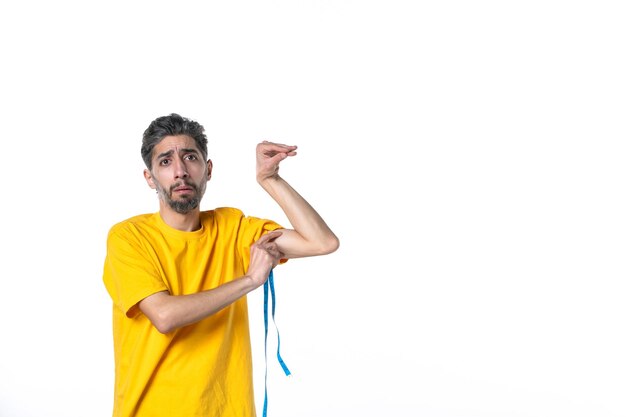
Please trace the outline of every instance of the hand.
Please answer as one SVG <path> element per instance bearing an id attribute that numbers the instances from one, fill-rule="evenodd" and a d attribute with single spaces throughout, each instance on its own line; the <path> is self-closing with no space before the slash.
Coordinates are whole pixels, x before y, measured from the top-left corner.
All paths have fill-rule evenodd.
<path id="1" fill-rule="evenodd" d="M 293 146 L 264 141 L 256 146 L 256 171 L 257 181 L 261 182 L 266 179 L 270 178 L 274 178 L 278 176 L 279 163 L 289 156 L 294 156 L 297 154 L 296 150 L 298 146 Z"/>
<path id="2" fill-rule="evenodd" d="M 251 246 L 250 253 L 250 263 L 247 274 L 254 283 L 256 287 L 263 285 L 267 279 L 271 270 L 275 267 L 283 256 L 285 255 L 279 250 L 275 240 L 283 234 L 279 231 L 273 231 L 262 236 Z"/>

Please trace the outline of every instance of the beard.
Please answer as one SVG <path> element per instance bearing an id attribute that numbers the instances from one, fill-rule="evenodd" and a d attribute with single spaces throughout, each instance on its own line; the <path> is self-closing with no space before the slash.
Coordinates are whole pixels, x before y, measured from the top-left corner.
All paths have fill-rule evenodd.
<path id="1" fill-rule="evenodd" d="M 201 187 L 191 182 L 182 181 L 176 183 L 169 187 L 169 191 L 166 191 L 161 185 L 161 184 L 155 181 L 158 193 L 165 202 L 175 211 L 180 214 L 186 214 L 195 209 L 198 208 L 206 188 L 206 182 Z M 174 191 L 173 190 L 183 185 L 193 189 L 195 193 L 188 195 L 183 195 L 178 199 L 174 199 L 172 196 Z"/>

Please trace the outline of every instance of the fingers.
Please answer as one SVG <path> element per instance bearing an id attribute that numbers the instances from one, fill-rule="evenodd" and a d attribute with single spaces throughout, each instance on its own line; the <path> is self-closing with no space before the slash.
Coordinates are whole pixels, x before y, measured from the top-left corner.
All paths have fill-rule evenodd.
<path id="1" fill-rule="evenodd" d="M 267 179 L 277 177 L 280 163 L 286 158 L 297 155 L 297 146 L 276 143 L 265 141 L 258 144 L 256 151 L 256 171 L 257 181 L 261 183 Z"/>
<path id="2" fill-rule="evenodd" d="M 282 235 L 282 231 L 273 231 L 263 235 L 251 246 L 250 253 L 251 257 L 248 272 L 256 281 L 259 285 L 262 284 L 267 277 L 270 270 L 274 268 L 280 261 L 280 259 L 284 258 L 284 253 L 281 252 L 275 240 Z"/>
<path id="3" fill-rule="evenodd" d="M 297 146 L 293 145 L 289 145 L 273 142 L 269 142 L 271 141 L 264 140 L 260 145 L 277 148 L 293 150 L 297 149 Z"/>
<path id="4" fill-rule="evenodd" d="M 267 233 L 260 237 L 255 243 L 257 245 L 262 245 L 266 243 L 267 242 L 272 242 L 277 238 L 283 234 L 280 230 L 276 230 Z"/>
<path id="5" fill-rule="evenodd" d="M 289 145 L 271 142 L 267 141 L 263 141 L 263 142 L 257 145 L 257 151 L 262 154 L 269 157 L 273 157 L 278 154 L 283 154 L 287 156 L 293 156 L 297 154 L 296 150 L 297 146 L 293 145 Z"/>
<path id="6" fill-rule="evenodd" d="M 276 245 L 273 245 L 273 246 L 266 248 L 266 250 L 268 254 L 271 258 L 271 268 L 273 269 L 279 262 L 284 256 L 284 254 L 280 251 Z"/>
<path id="7" fill-rule="evenodd" d="M 272 231 L 260 237 L 253 245 L 256 249 L 264 251 L 270 255 L 274 260 L 274 266 L 284 255 L 280 250 L 277 245 L 275 241 L 278 237 L 282 235 L 282 232 L 278 231 Z"/>

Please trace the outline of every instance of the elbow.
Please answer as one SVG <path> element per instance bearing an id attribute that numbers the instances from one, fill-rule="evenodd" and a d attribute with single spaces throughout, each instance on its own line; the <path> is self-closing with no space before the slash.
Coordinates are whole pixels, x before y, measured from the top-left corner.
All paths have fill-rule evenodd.
<path id="1" fill-rule="evenodd" d="M 333 236 L 325 240 L 324 244 L 321 249 L 321 254 L 323 255 L 332 253 L 338 250 L 340 243 L 339 239 L 334 235 Z"/>
<path id="2" fill-rule="evenodd" d="M 176 304 L 172 302 L 173 298 L 166 291 L 162 291 L 147 297 L 138 303 L 138 306 L 141 311 L 158 331 L 163 334 L 167 334 L 177 329 L 180 325 L 180 314 L 177 314 Z"/>
<path id="3" fill-rule="evenodd" d="M 175 329 L 172 327 L 170 327 L 166 325 L 162 325 L 154 324 L 155 327 L 161 334 L 166 335 L 172 332 Z"/>
<path id="4" fill-rule="evenodd" d="M 151 322 L 158 331 L 164 335 L 172 332 L 177 328 L 172 317 L 165 312 L 159 312 L 157 315 L 151 318 Z"/>

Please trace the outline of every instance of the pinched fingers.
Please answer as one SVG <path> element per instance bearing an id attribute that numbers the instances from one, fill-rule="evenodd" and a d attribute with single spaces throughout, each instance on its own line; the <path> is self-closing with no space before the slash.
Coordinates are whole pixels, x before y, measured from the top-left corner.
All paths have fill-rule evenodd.
<path id="1" fill-rule="evenodd" d="M 291 146 L 269 142 L 263 142 L 257 145 L 256 158 L 256 171 L 257 181 L 261 182 L 269 178 L 274 178 L 278 176 L 279 166 L 282 161 L 286 158 L 297 155 L 296 146 Z"/>
<path id="2" fill-rule="evenodd" d="M 274 231 L 264 235 L 256 241 L 254 245 L 257 248 L 255 249 L 264 251 L 268 254 L 273 258 L 272 267 L 276 266 L 279 261 L 284 255 L 280 250 L 275 240 L 283 233 L 279 231 Z"/>
<path id="3" fill-rule="evenodd" d="M 282 234 L 280 231 L 274 231 L 266 234 L 261 237 L 251 246 L 250 255 L 250 264 L 248 270 L 248 274 L 254 281 L 258 285 L 262 285 L 268 277 L 269 273 L 279 262 L 284 255 L 280 250 L 275 240 Z"/>
<path id="4" fill-rule="evenodd" d="M 254 244 L 256 245 L 263 244 L 267 242 L 272 242 L 277 238 L 283 234 L 280 230 L 275 230 L 262 235 Z"/>
<path id="5" fill-rule="evenodd" d="M 263 141 L 257 145 L 257 156 L 267 158 L 272 158 L 280 154 L 283 158 L 286 156 L 293 156 L 297 154 L 296 150 L 297 146 L 293 145 L 289 145 L 266 141 Z"/>

